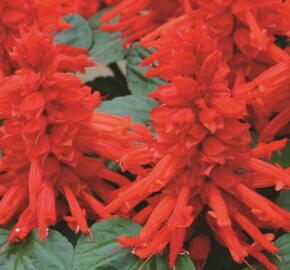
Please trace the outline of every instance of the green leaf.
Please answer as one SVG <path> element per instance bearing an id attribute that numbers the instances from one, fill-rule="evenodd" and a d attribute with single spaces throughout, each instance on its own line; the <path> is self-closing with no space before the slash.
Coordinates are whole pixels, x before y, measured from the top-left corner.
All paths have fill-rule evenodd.
<path id="1" fill-rule="evenodd" d="M 169 267 L 168 259 L 168 255 L 166 251 L 164 254 L 155 256 L 147 262 L 143 262 L 143 266 L 142 270 L 171 270 L 173 269 Z M 195 266 L 190 258 L 187 254 L 181 254 L 177 259 L 175 264 L 174 267 L 175 270 L 195 270 Z"/>
<path id="2" fill-rule="evenodd" d="M 290 166 L 290 142 L 288 142 L 286 146 L 282 151 L 281 154 L 275 152 L 272 157 L 272 162 L 277 163 L 278 163 L 284 168 L 286 168 Z"/>
<path id="3" fill-rule="evenodd" d="M 164 254 L 155 256 L 147 262 L 143 262 L 143 266 L 142 270 L 171 270 L 173 269 L 169 267 L 168 259 L 168 255 L 166 251 Z M 174 267 L 175 270 L 195 270 L 195 266 L 190 258 L 187 254 L 181 254 L 177 259 L 175 264 Z"/>
<path id="4" fill-rule="evenodd" d="M 167 255 L 157 255 L 159 256 L 155 256 L 152 258 L 147 262 L 143 262 L 143 266 L 142 270 L 169 270 L 168 257 Z"/>
<path id="5" fill-rule="evenodd" d="M 95 224 L 91 227 L 91 231 L 95 239 L 94 243 L 86 236 L 81 236 L 75 249 L 75 253 L 73 263 L 73 270 L 130 270 L 137 269 L 140 264 L 140 260 L 132 254 L 130 249 L 121 248 L 120 244 L 117 242 L 117 238 L 122 235 L 129 235 L 133 236 L 138 234 L 140 230 L 140 226 L 137 224 L 128 220 L 119 218 L 115 218 L 103 221 Z"/>
<path id="6" fill-rule="evenodd" d="M 99 30 L 99 29 L 101 26 L 101 16 L 109 9 L 102 9 L 102 10 L 98 12 L 94 15 L 92 16 L 88 22 L 90 27 L 91 27 L 92 30 Z"/>
<path id="7" fill-rule="evenodd" d="M 81 48 L 88 49 L 91 47 L 92 41 L 92 32 L 87 22 L 84 18 L 77 14 L 70 14 L 65 16 L 64 17 L 66 21 L 66 22 L 70 24 L 72 28 L 68 30 L 62 31 L 56 34 L 55 39 L 54 39 L 56 43 L 61 44 L 67 44 L 72 46 L 75 47 Z"/>
<path id="8" fill-rule="evenodd" d="M 290 233 L 288 233 L 278 238 L 275 242 L 277 246 L 279 249 L 279 254 L 281 257 L 283 261 L 284 262 L 280 262 L 277 258 L 274 259 L 275 263 L 278 267 L 279 270 L 289 270 L 290 268 Z"/>
<path id="9" fill-rule="evenodd" d="M 117 238 L 122 235 L 127 235 L 134 236 L 138 234 L 141 228 L 141 226 L 129 220 L 119 218 L 115 218 L 107 220 L 95 224 L 91 227 L 91 231 L 96 241 L 92 241 L 86 236 L 81 236 L 75 249 L 75 254 L 73 262 L 73 270 L 135 270 L 139 269 L 148 270 L 170 270 L 168 263 L 168 258 L 167 254 L 155 256 L 148 261 L 142 261 L 132 254 L 131 250 L 126 248 L 122 248 L 117 241 Z M 186 254 L 178 256 L 175 266 L 175 270 L 195 270 L 194 265 Z"/>
<path id="10" fill-rule="evenodd" d="M 281 191 L 277 199 L 277 203 L 283 208 L 289 211 L 290 211 L 290 190 L 285 190 Z"/>
<path id="11" fill-rule="evenodd" d="M 150 78 L 144 76 L 144 72 L 150 68 L 148 67 L 140 67 L 140 62 L 152 53 L 145 48 L 140 46 L 134 46 L 128 51 L 127 62 L 127 67 L 126 65 L 128 85 L 129 89 L 132 93 L 134 95 L 146 96 L 152 92 L 165 82 L 157 78 Z"/>
<path id="12" fill-rule="evenodd" d="M 52 228 L 62 234 L 73 246 L 75 246 L 78 239 L 80 237 L 81 233 L 80 231 L 77 233 L 69 228 L 67 222 L 63 220 L 59 222 Z"/>
<path id="13" fill-rule="evenodd" d="M 108 11 L 112 9 L 112 7 L 108 7 L 99 11 L 94 15 L 90 18 L 89 23 L 91 29 L 96 30 L 100 29 L 101 25 L 104 24 L 113 24 L 118 22 L 120 18 L 119 14 L 112 19 L 108 21 L 103 22 L 101 19 L 102 15 Z"/>
<path id="14" fill-rule="evenodd" d="M 182 269 L 191 270 L 195 270 L 195 267 L 192 261 L 188 255 L 186 254 L 182 254 L 181 256 L 180 254 L 175 264 L 175 269 L 178 270 L 184 270 Z"/>
<path id="15" fill-rule="evenodd" d="M 10 245 L 0 256 L 0 269 L 3 270 L 70 270 L 72 266 L 73 248 L 66 238 L 58 232 L 53 230 L 49 230 L 49 235 L 45 241 L 40 241 L 38 237 L 38 232 L 35 230 L 26 238 L 24 242 L 17 244 Z M 0 232 L 0 246 L 3 246 L 7 241 L 10 231 L 1 229 Z"/>
<path id="16" fill-rule="evenodd" d="M 93 44 L 89 52 L 89 56 L 95 58 L 96 63 L 103 64 L 109 64 L 115 62 L 124 58 L 126 51 L 123 45 L 123 40 L 121 37 L 120 33 L 111 33 L 100 31 L 98 31 L 93 33 Z"/>
<path id="17" fill-rule="evenodd" d="M 124 58 L 126 51 L 123 45 L 124 40 L 119 32 L 112 33 L 100 30 L 102 24 L 101 17 L 104 13 L 111 8 L 107 8 L 100 11 L 93 16 L 89 21 L 89 25 L 91 29 L 95 31 L 93 34 L 93 44 L 89 52 L 89 56 L 94 57 L 96 62 L 100 64 L 109 64 L 115 62 Z M 105 24 L 110 24 L 118 22 L 118 16 L 109 22 L 105 22 Z"/>
<path id="18" fill-rule="evenodd" d="M 115 115 L 122 116 L 129 115 L 135 123 L 143 123 L 148 125 L 150 122 L 150 110 L 159 104 L 154 100 L 146 97 L 129 95 L 127 96 L 117 97 L 112 100 L 104 101 L 100 107 L 96 111 L 104 112 Z"/>

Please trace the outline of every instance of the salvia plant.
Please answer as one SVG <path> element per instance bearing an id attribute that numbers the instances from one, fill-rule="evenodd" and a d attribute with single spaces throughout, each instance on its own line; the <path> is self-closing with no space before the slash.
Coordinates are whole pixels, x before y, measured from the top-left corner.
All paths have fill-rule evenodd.
<path id="1" fill-rule="evenodd" d="M 0 270 L 264 270 L 290 270 L 290 263 L 290 125 L 290 0 L 21 0 L 0 0 L 0 147 Z"/>

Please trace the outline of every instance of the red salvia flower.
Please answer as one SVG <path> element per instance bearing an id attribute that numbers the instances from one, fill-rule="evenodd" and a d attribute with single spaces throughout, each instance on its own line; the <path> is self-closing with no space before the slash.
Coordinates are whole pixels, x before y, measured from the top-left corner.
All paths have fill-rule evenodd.
<path id="1" fill-rule="evenodd" d="M 160 105 L 151 111 L 152 124 L 157 134 L 155 142 L 151 147 L 153 168 L 144 175 L 140 175 L 135 182 L 129 183 L 116 192 L 116 198 L 105 208 L 112 213 L 120 211 L 126 214 L 131 212 L 133 219 L 145 224 L 139 235 L 135 237 L 122 236 L 119 240 L 122 245 L 133 248 L 134 254 L 144 259 L 162 251 L 168 244 L 170 248 L 169 263 L 173 267 L 177 254 L 182 251 L 183 243 L 188 235 L 188 229 L 197 219 L 207 223 L 213 231 L 218 241 L 229 249 L 233 259 L 239 263 L 246 262 L 246 257 L 250 255 L 262 262 L 268 269 L 277 269 L 261 251 L 266 250 L 274 255 L 278 251 L 271 238 L 261 233 L 261 228 L 290 230 L 290 214 L 255 191 L 259 188 L 275 186 L 277 191 L 290 186 L 290 172 L 261 159 L 285 147 L 287 140 L 274 141 L 274 136 L 287 125 L 289 118 L 289 104 L 287 86 L 289 78 L 289 66 L 288 53 L 274 44 L 274 35 L 285 35 L 289 33 L 289 2 L 269 1 L 181 1 L 180 8 L 152 30 L 142 34 L 130 26 L 130 20 L 135 23 L 136 18 L 148 9 L 144 1 L 135 1 L 134 6 L 126 15 L 120 8 L 130 4 L 130 1 L 123 1 L 103 18 L 107 20 L 118 14 L 122 15 L 119 24 L 103 27 L 110 30 L 121 30 L 129 42 L 147 34 L 141 40 L 142 45 L 157 49 L 153 54 L 143 61 L 143 65 L 154 64 L 146 75 L 160 77 L 169 83 L 159 87 L 151 96 L 159 101 Z M 259 144 L 254 148 L 250 148 L 251 138 L 249 130 L 252 111 L 248 108 L 257 108 L 253 114 L 258 117 L 257 130 L 261 135 Z M 135 215 L 132 209 L 143 200 L 147 200 L 149 205 Z M 208 254 L 204 254 L 203 258 L 195 258 L 200 269 L 203 265 Z M 268 124 L 268 118 L 274 112 L 281 113 Z M 145 16 L 152 14 L 149 9 Z M 123 163 L 126 168 L 127 158 Z M 140 151 L 141 157 L 146 155 Z"/>
<path id="2" fill-rule="evenodd" d="M 0 144 L 4 154 L 0 162 L 0 168 L 2 172 L 0 179 L 1 194 L 0 211 L 0 225 L 10 224 L 13 220 L 18 219 L 11 232 L 9 242 L 23 239 L 33 228 L 38 227 L 40 239 L 45 239 L 48 227 L 55 224 L 60 219 L 64 218 L 72 229 L 85 233 L 89 233 L 86 216 L 106 218 L 110 217 L 110 213 L 105 209 L 103 203 L 111 199 L 108 194 L 103 193 L 111 187 L 110 182 L 122 186 L 128 182 L 126 178 L 105 168 L 104 160 L 108 158 L 117 161 L 138 141 L 151 139 L 150 135 L 146 128 L 141 125 L 134 125 L 126 119 L 122 119 L 115 116 L 92 112 L 100 102 L 100 97 L 98 92 L 91 93 L 91 89 L 83 84 L 77 76 L 65 72 L 83 71 L 85 67 L 94 65 L 84 54 L 83 50 L 60 45 L 53 45 L 51 36 L 34 25 L 29 31 L 24 30 L 20 31 L 20 38 L 15 40 L 15 44 L 10 56 L 19 67 L 15 74 L 4 78 L 0 85 L 0 114 L 4 122 L 0 130 Z M 90 152 L 101 156 L 97 159 L 89 156 Z M 104 201 L 99 201 L 94 197 L 95 192 Z M 138 162 L 130 165 L 138 171 Z"/>
<path id="3" fill-rule="evenodd" d="M 103 16 L 105 21 L 117 15 L 121 15 L 120 23 L 102 27 L 113 32 L 119 30 L 127 37 L 127 44 L 141 37 L 141 43 L 151 48 L 164 47 L 148 59 L 149 62 L 162 52 L 165 56 L 169 51 L 174 52 L 173 48 L 178 45 L 174 38 L 169 40 L 167 33 L 174 32 L 174 29 L 192 28 L 200 18 L 207 24 L 210 37 L 216 41 L 216 46 L 230 66 L 230 82 L 234 87 L 234 92 L 238 94 L 240 87 L 237 86 L 244 83 L 249 79 L 253 79 L 265 72 L 268 82 L 276 83 L 272 78 L 273 74 L 269 77 L 269 68 L 273 68 L 277 64 L 281 66 L 283 61 L 289 61 L 289 50 L 283 50 L 274 43 L 276 35 L 289 36 L 290 30 L 290 1 L 264 1 L 260 0 L 254 1 L 235 0 L 223 1 L 183 0 L 175 3 L 176 7 L 169 16 L 159 16 L 160 20 L 158 24 L 155 23 L 154 14 L 155 8 L 170 7 L 169 3 L 163 4 L 158 2 L 142 1 L 135 1 L 133 6 L 130 0 L 120 2 L 114 9 Z M 287 74 L 283 85 L 279 89 L 279 94 L 270 86 L 266 85 L 262 82 L 256 84 L 256 88 L 249 88 L 254 85 L 250 82 L 246 89 L 253 89 L 256 93 L 251 92 L 247 104 L 252 108 L 249 112 L 252 119 L 252 123 L 259 133 L 269 124 L 268 118 L 274 113 L 281 113 L 283 109 L 275 107 L 289 107 L 289 92 L 287 87 L 289 78 Z M 156 73 L 162 66 L 163 76 L 175 65 L 180 71 L 195 62 L 194 57 L 184 50 L 180 56 L 175 58 L 176 63 L 164 57 L 158 58 L 172 62 L 149 71 L 148 75 L 160 76 L 160 73 Z M 290 117 L 283 113 L 283 121 L 287 124 Z M 289 134 L 289 129 L 282 127 L 280 133 Z M 155 42 L 163 32 L 163 41 Z M 138 23 L 143 25 L 139 27 L 144 31 L 137 30 Z M 267 129 L 272 128 L 272 123 Z M 173 45 L 167 47 L 168 43 Z M 280 80 L 285 77 L 280 76 Z M 188 40 L 183 43 L 187 44 Z M 276 122 L 280 121 L 279 117 Z"/>
<path id="4" fill-rule="evenodd" d="M 16 63 L 11 60 L 9 54 L 14 44 L 14 39 L 19 37 L 19 30 L 29 28 L 36 23 L 41 30 L 52 32 L 62 29 L 69 28 L 69 25 L 60 17 L 65 14 L 60 5 L 60 1 L 56 0 L 3 0 L 0 4 L 0 63 L 0 80 L 3 75 L 12 73 L 15 68 Z"/>
<path id="5" fill-rule="evenodd" d="M 216 1 L 192 0 L 126 0 L 122 1 L 74 0 L 21 0 L 13 1 L 5 0 L 0 3 L 0 116 L 4 123 L 0 130 L 0 144 L 5 153 L 0 162 L 0 225 L 4 226 L 17 219 L 9 238 L 9 242 L 21 240 L 34 228 L 38 227 L 40 239 L 46 239 L 47 228 L 63 218 L 72 230 L 89 234 L 87 218 L 108 218 L 115 212 L 145 225 L 139 235 L 134 237 L 123 236 L 118 239 L 122 245 L 133 248 L 133 253 L 144 259 L 161 252 L 169 245 L 169 263 L 172 268 L 185 242 L 189 240 L 189 254 L 200 270 L 204 267 L 210 250 L 210 239 L 193 226 L 199 222 L 211 228 L 218 243 L 227 247 L 234 261 L 247 263 L 246 256 L 252 256 L 271 270 L 277 269 L 262 252 L 277 253 L 273 234 L 263 234 L 261 229 L 290 231 L 290 213 L 258 193 L 258 188 L 273 187 L 278 191 L 290 188 L 290 170 L 268 162 L 273 152 L 285 148 L 288 139 L 275 140 L 277 135 L 288 135 L 290 115 L 289 104 L 290 61 L 289 50 L 281 48 L 276 44 L 276 35 L 290 36 L 290 1 L 234 0 Z M 140 40 L 142 45 L 155 50 L 141 65 L 152 65 L 145 75 L 159 77 L 168 82 L 150 95 L 161 104 L 151 111 L 152 124 L 157 134 L 154 142 L 145 126 L 131 123 L 127 118 L 92 112 L 101 99 L 98 93 L 94 93 L 75 76 L 66 72 L 83 72 L 85 68 L 92 65 L 82 49 L 75 49 L 65 45 L 54 45 L 49 33 L 68 27 L 60 16 L 76 11 L 86 18 L 90 18 L 100 7 L 101 2 L 115 6 L 101 17 L 107 23 L 101 28 L 110 31 L 121 31 L 126 38 L 126 44 Z M 121 175 L 107 169 L 103 163 L 108 159 L 119 162 L 122 169 L 138 174 L 136 180 L 131 182 Z M 258 144 L 251 149 L 250 127 L 259 134 Z M 149 204 L 136 214 L 134 209 L 143 200 Z M 121 16 L 115 24 L 108 24 L 115 16 Z"/>

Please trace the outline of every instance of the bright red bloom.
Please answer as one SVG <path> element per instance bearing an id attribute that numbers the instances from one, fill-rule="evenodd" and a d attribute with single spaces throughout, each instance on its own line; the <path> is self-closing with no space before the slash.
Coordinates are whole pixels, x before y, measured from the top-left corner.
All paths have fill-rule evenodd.
<path id="1" fill-rule="evenodd" d="M 1 196 L 0 209 L 0 225 L 7 225 L 15 219 L 19 219 L 11 232 L 9 242 L 23 239 L 33 228 L 38 227 L 40 239 L 45 239 L 48 227 L 55 224 L 58 220 L 64 218 L 74 230 L 89 233 L 86 215 L 93 219 L 97 217 L 106 218 L 110 217 L 109 212 L 105 210 L 103 203 L 109 200 L 108 194 L 102 192 L 111 182 L 121 187 L 128 182 L 126 178 L 105 168 L 104 163 L 105 159 L 111 159 L 117 161 L 134 145 L 134 141 L 151 138 L 146 128 L 140 125 L 135 125 L 125 119 L 100 113 L 94 113 L 94 109 L 101 101 L 98 91 L 91 95 L 91 89 L 83 84 L 77 76 L 65 72 L 83 71 L 85 67 L 93 65 L 81 49 L 75 49 L 61 45 L 53 45 L 51 36 L 34 25 L 29 31 L 21 31 L 20 38 L 16 40 L 10 56 L 20 68 L 13 75 L 4 78 L 0 85 L 0 117 L 5 120 L 0 130 L 0 144 L 4 154 L 0 162 L 0 169 L 2 173 L 0 177 Z M 102 201 L 96 200 L 94 193 L 98 194 Z M 93 153 L 100 158 L 89 157 Z M 138 166 L 133 163 L 134 169 Z"/>
<path id="2" fill-rule="evenodd" d="M 167 64 L 160 62 L 158 67 L 149 71 L 148 76 L 160 76 L 168 80 L 168 72 L 177 72 L 183 74 L 194 68 L 197 55 L 190 54 L 188 46 L 194 37 L 187 36 L 182 44 L 169 35 L 177 29 L 193 29 L 200 19 L 207 25 L 209 35 L 216 43 L 215 47 L 220 51 L 230 67 L 230 85 L 234 86 L 233 91 L 237 94 L 242 84 L 265 74 L 268 82 L 276 83 L 274 72 L 275 66 L 281 66 L 284 61 L 289 61 L 289 50 L 283 50 L 275 44 L 276 35 L 289 36 L 290 32 L 290 1 L 278 1 L 274 0 L 266 1 L 261 0 L 251 1 L 237 0 L 221 1 L 185 0 L 173 3 L 177 6 L 173 9 L 170 4 L 153 1 L 135 1 L 133 6 L 130 0 L 125 0 L 103 16 L 105 20 L 117 15 L 121 16 L 119 23 L 103 27 L 111 31 L 121 31 L 127 38 L 127 44 L 141 37 L 141 43 L 150 48 L 160 49 L 145 61 L 144 65 L 151 63 L 155 59 L 167 61 Z M 289 71 L 285 77 L 281 74 L 278 82 L 285 83 L 278 88 L 261 82 L 256 84 L 255 88 L 248 88 L 254 85 L 250 81 L 247 89 L 255 90 L 255 94 L 251 91 L 251 96 L 248 96 L 247 104 L 251 108 L 249 112 L 254 126 L 259 133 L 270 123 L 268 119 L 274 113 L 282 112 L 283 108 L 289 107 L 289 75 Z M 165 6 L 173 13 L 163 12 L 158 18 L 160 19 L 157 24 L 154 15 Z M 179 57 L 165 58 L 170 53 L 179 53 Z M 197 38 L 204 36 L 202 29 L 199 33 L 195 31 Z M 282 127 L 282 132 L 287 135 L 290 131 Z M 290 118 L 283 113 L 285 124 Z M 272 129 L 273 123 L 267 129 Z M 159 40 L 162 34 L 162 41 Z"/>
<path id="3" fill-rule="evenodd" d="M 14 45 L 14 39 L 18 37 L 20 29 L 30 28 L 33 24 L 37 24 L 39 28 L 45 31 L 52 32 L 60 29 L 64 29 L 69 27 L 61 17 L 64 13 L 60 8 L 58 0 L 3 0 L 0 4 L 0 80 L 3 75 L 11 73 L 15 68 L 16 63 L 14 63 L 10 58 L 9 53 Z"/>
<path id="4" fill-rule="evenodd" d="M 146 74 L 160 77 L 169 83 L 159 87 L 151 96 L 159 101 L 160 105 L 151 111 L 152 124 L 157 134 L 155 142 L 150 148 L 153 153 L 152 168 L 144 175 L 140 175 L 134 183 L 129 183 L 116 192 L 118 196 L 105 208 L 113 213 L 119 211 L 127 214 L 141 201 L 146 200 L 150 204 L 133 218 L 145 224 L 138 237 L 121 237 L 120 242 L 125 246 L 133 247 L 134 253 L 141 258 L 146 258 L 160 252 L 168 245 L 170 246 L 169 264 L 173 266 L 177 255 L 182 249 L 182 243 L 187 235 L 187 230 L 198 218 L 208 223 L 214 232 L 218 241 L 227 247 L 236 262 L 242 263 L 248 255 L 252 255 L 263 263 L 270 269 L 274 269 L 261 251 L 266 250 L 274 255 L 278 251 L 271 239 L 262 234 L 260 228 L 290 230 L 290 213 L 284 210 L 256 192 L 257 188 L 275 186 L 277 191 L 290 186 L 290 176 L 288 171 L 260 159 L 271 156 L 272 152 L 281 150 L 287 141 L 273 141 L 274 135 L 288 124 L 287 101 L 279 102 L 288 97 L 287 84 L 289 79 L 288 64 L 288 53 L 274 45 L 273 35 L 289 33 L 289 13 L 284 12 L 284 8 L 288 8 L 288 2 L 242 1 L 182 1 L 184 11 L 161 25 L 140 40 L 145 46 L 157 49 L 153 54 L 143 61 L 143 65 L 154 65 Z M 261 142 L 256 148 L 250 149 L 251 138 L 248 107 L 261 103 L 259 115 L 263 115 L 264 103 L 268 95 L 269 101 L 265 116 L 269 117 L 273 112 L 282 112 L 261 135 Z M 121 13 L 120 23 L 113 26 L 129 37 L 129 41 L 137 38 L 128 24 L 122 23 L 136 17 L 136 12 L 140 17 L 141 1 L 137 1 L 135 7 L 139 6 L 138 12 L 132 9 L 122 21 L 123 13 L 118 11 L 119 6 L 109 14 Z M 260 70 L 251 66 L 250 61 L 263 64 L 264 68 Z M 261 24 L 261 19 L 269 10 L 271 15 Z M 258 92 L 256 86 L 266 86 Z M 238 47 L 234 53 L 233 49 L 235 43 Z M 234 32 L 245 31 L 244 35 Z M 235 41 L 235 35 L 242 39 Z M 257 251 L 251 248 L 259 245 Z M 258 125 L 265 128 L 259 120 Z M 121 5 L 129 4 L 125 0 Z M 271 104 L 270 97 L 275 98 Z M 201 216 L 206 211 L 206 217 Z"/>

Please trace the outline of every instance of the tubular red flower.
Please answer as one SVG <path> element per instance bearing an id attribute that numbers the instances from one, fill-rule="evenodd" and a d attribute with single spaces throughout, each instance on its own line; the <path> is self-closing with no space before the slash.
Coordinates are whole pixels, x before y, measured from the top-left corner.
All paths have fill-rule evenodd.
<path id="1" fill-rule="evenodd" d="M 275 35 L 289 35 L 289 14 L 282 9 L 289 9 L 289 3 L 273 1 L 201 1 L 181 1 L 179 9 L 154 29 L 146 28 L 146 36 L 141 39 L 141 43 L 148 48 L 156 49 L 147 59 L 143 60 L 142 65 L 152 65 L 145 75 L 159 77 L 168 82 L 149 95 L 159 101 L 160 105 L 151 111 L 152 124 L 157 134 L 151 149 L 153 156 L 153 168 L 146 174 L 140 174 L 136 181 L 121 188 L 112 202 L 106 207 L 112 213 L 120 211 L 126 213 L 144 199 L 150 204 L 136 216 L 136 220 L 145 223 L 143 230 L 154 227 L 144 239 L 142 231 L 138 237 L 121 237 L 120 242 L 126 246 L 132 247 L 137 256 L 144 258 L 160 252 L 168 243 L 170 247 L 170 265 L 173 266 L 177 254 L 182 250 L 181 239 L 188 237 L 181 229 L 188 228 L 194 221 L 197 215 L 206 213 L 206 221 L 210 226 L 219 242 L 227 247 L 236 262 L 242 263 L 248 255 L 254 256 L 269 268 L 274 268 L 261 251 L 266 250 L 272 253 L 277 253 L 276 246 L 259 231 L 263 228 L 289 230 L 289 213 L 257 193 L 256 189 L 260 187 L 276 186 L 276 190 L 289 187 L 289 171 L 278 167 L 260 159 L 265 157 L 269 158 L 273 151 L 279 151 L 285 146 L 286 140 L 272 142 L 273 138 L 288 123 L 289 91 L 289 63 L 288 52 L 280 48 L 274 43 Z M 139 38 L 141 33 L 130 25 L 146 10 L 148 1 L 135 1 L 127 14 L 121 9 L 132 1 L 122 1 L 116 8 L 103 16 L 106 21 L 117 15 L 121 16 L 120 23 L 106 28 L 112 31 L 120 30 L 127 39 L 127 44 Z M 152 198 L 161 203 L 165 197 L 175 201 L 176 207 L 168 205 L 166 217 L 151 225 L 152 218 L 156 219 L 156 211 L 162 211 L 159 203 L 152 202 Z M 267 142 L 250 149 L 251 138 L 249 129 L 252 125 L 259 133 L 263 134 L 261 142 Z M 200 260 L 197 265 L 201 270 L 207 257 L 208 250 Z M 260 245 L 256 252 L 251 249 L 251 241 Z M 175 243 L 171 235 L 172 229 L 179 236 Z M 151 9 L 145 16 L 153 22 Z M 272 113 L 278 113 L 274 120 L 268 121 Z M 126 210 L 121 206 L 126 204 Z"/>
<path id="2" fill-rule="evenodd" d="M 235 219 L 243 229 L 256 241 L 261 244 L 261 246 L 267 250 L 272 253 L 276 253 L 278 250 L 276 246 L 267 239 L 252 222 L 240 213 L 235 211 L 234 216 Z"/>
<path id="3" fill-rule="evenodd" d="M 39 227 L 39 236 L 42 240 L 46 238 L 48 227 L 54 225 L 61 219 L 65 219 L 73 230 L 89 233 L 86 215 L 95 217 L 107 218 L 111 216 L 102 203 L 111 200 L 110 194 L 113 190 L 107 187 L 112 183 L 120 187 L 128 184 L 128 180 L 124 177 L 105 168 L 104 162 L 110 158 L 117 162 L 135 145 L 137 140 L 141 142 L 151 140 L 151 136 L 146 127 L 132 123 L 127 119 L 94 112 L 94 108 L 100 104 L 100 97 L 98 92 L 91 93 L 91 89 L 83 84 L 76 75 L 63 73 L 66 71 L 80 71 L 93 64 L 84 54 L 83 50 L 71 48 L 61 45 L 53 45 L 52 36 L 41 30 L 35 24 L 28 30 L 21 30 L 19 39 L 15 39 L 15 44 L 11 53 L 11 57 L 19 67 L 15 74 L 4 78 L 0 85 L 0 117 L 5 119 L 0 129 L 0 144 L 4 151 L 0 164 L 2 198 L 0 204 L 0 225 L 8 225 L 13 219 L 18 218 L 9 238 L 9 242 L 23 239 L 34 228 Z M 139 171 L 142 164 L 132 162 L 127 166 Z M 97 158 L 88 157 L 92 153 L 101 157 Z M 97 193 L 101 201 L 94 198 L 94 193 Z M 145 155 L 148 150 L 145 146 L 143 150 Z M 76 61 L 75 56 L 81 54 L 76 58 L 84 61 Z"/>
<path id="4" fill-rule="evenodd" d="M 34 1 L 26 0 L 6 0 L 1 2 L 0 11 L 1 16 L 0 23 L 1 34 L 0 39 L 0 57 L 1 61 L 0 68 L 0 80 L 3 75 L 9 74 L 14 71 L 17 66 L 15 62 L 11 59 L 9 54 L 14 45 L 14 38 L 19 38 L 20 30 L 30 28 L 33 24 L 37 24 L 39 28 L 45 31 L 52 32 L 62 29 L 69 28 L 69 25 L 64 21 L 62 17 L 65 13 L 60 8 L 61 3 L 57 0 L 38 0 Z"/>
<path id="5" fill-rule="evenodd" d="M 221 51 L 224 58 L 229 64 L 231 68 L 231 78 L 230 83 L 238 82 L 240 75 L 243 74 L 244 80 L 253 79 L 277 64 L 289 60 L 289 52 L 278 47 L 274 41 L 277 35 L 289 36 L 289 1 L 257 1 L 253 2 L 240 0 L 231 1 L 210 1 L 196 0 L 180 1 L 179 6 L 175 12 L 171 14 L 170 19 L 166 17 L 164 21 L 161 20 L 159 25 L 150 29 L 149 25 L 153 24 L 154 18 L 149 16 L 154 14 L 153 7 L 142 17 L 141 13 L 146 11 L 150 1 L 135 1 L 132 10 L 125 15 L 126 6 L 131 7 L 131 1 L 122 1 L 113 10 L 102 16 L 106 19 L 110 19 L 117 15 L 121 15 L 121 23 L 113 25 L 110 30 L 115 31 L 120 31 L 128 38 L 127 43 L 139 38 L 147 32 L 137 34 L 137 30 L 130 26 L 129 21 L 134 25 L 148 15 L 149 22 L 144 22 L 148 27 L 147 34 L 142 40 L 143 44 L 151 48 L 159 48 L 143 64 L 148 64 L 157 59 L 160 64 L 146 73 L 151 76 L 159 76 L 168 80 L 172 70 L 178 74 L 189 71 L 187 67 L 193 67 L 197 56 L 189 53 L 185 50 L 181 50 L 182 46 L 189 46 L 195 42 L 187 40 L 178 43 L 176 38 L 170 38 L 170 34 L 176 29 L 193 29 L 199 20 L 206 24 L 211 38 L 214 39 L 217 48 Z M 283 95 L 274 94 L 263 97 L 264 104 L 262 109 L 266 110 L 266 118 L 276 111 L 272 105 L 280 106 L 289 104 L 289 96 L 285 101 L 285 95 L 289 94 L 288 88 L 284 90 L 280 87 L 279 91 Z M 255 127 L 264 126 L 262 118 L 256 115 Z M 160 57 L 172 53 L 176 43 L 175 55 L 179 54 L 179 57 Z M 248 103 L 253 107 L 257 106 L 256 102 L 249 97 Z M 198 33 L 196 40 L 200 40 L 204 34 L 203 30 Z M 276 82 L 268 76 L 268 71 L 267 76 L 269 81 Z M 166 64 L 160 61 L 171 62 Z M 260 90 L 256 94 L 261 95 Z"/>

